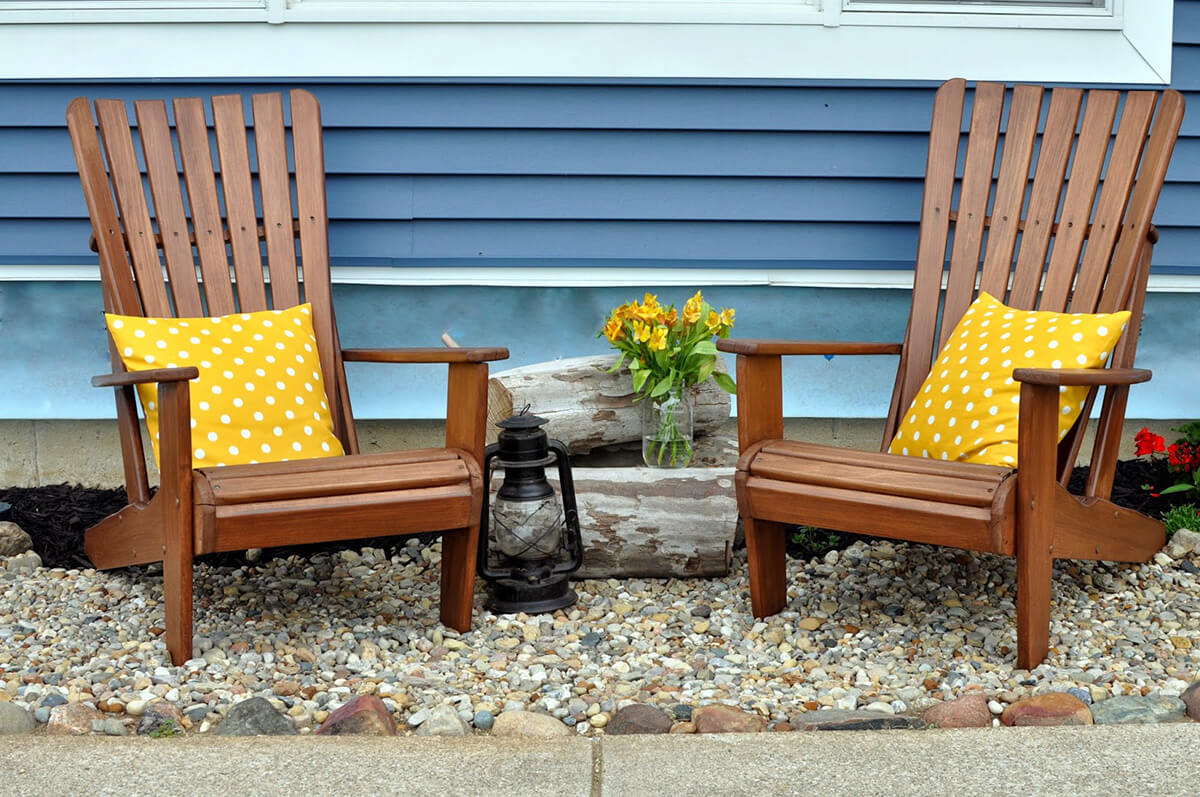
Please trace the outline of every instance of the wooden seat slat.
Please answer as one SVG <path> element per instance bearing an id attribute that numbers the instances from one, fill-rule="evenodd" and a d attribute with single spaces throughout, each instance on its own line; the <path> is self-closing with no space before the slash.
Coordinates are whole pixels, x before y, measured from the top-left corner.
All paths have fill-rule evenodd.
<path id="1" fill-rule="evenodd" d="M 470 481 L 470 473 L 464 462 L 456 458 L 443 460 L 369 466 L 356 463 L 351 467 L 335 470 L 293 472 L 267 475 L 259 474 L 224 479 L 221 468 L 198 471 L 195 490 L 197 504 L 227 505 L 260 501 L 275 501 L 312 496 L 348 495 L 427 486 L 441 486 Z"/>
<path id="2" fill-rule="evenodd" d="M 987 483 L 996 483 L 1013 471 L 1008 468 L 976 463 L 956 462 L 947 462 L 925 458 L 904 456 L 789 440 L 770 441 L 762 447 L 761 453 L 813 460 L 830 463 L 843 463 L 854 466 L 895 470 L 908 473 L 947 476 L 962 480 L 972 480 Z"/>
<path id="3" fill-rule="evenodd" d="M 752 476 L 780 481 L 795 482 L 841 488 L 870 494 L 902 496 L 965 506 L 990 507 L 996 494 L 997 487 L 1004 477 L 1000 476 L 993 482 L 960 478 L 951 473 L 940 475 L 801 458 L 761 453 L 753 461 L 750 472 Z"/>

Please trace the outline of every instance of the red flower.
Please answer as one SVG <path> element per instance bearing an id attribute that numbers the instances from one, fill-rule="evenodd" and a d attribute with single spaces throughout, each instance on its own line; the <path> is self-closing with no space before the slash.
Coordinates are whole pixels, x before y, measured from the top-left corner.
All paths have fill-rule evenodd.
<path id="1" fill-rule="evenodd" d="M 1138 456 L 1144 456 L 1165 451 L 1165 442 L 1164 438 L 1154 433 L 1150 432 L 1148 428 L 1144 428 L 1135 435 L 1135 454 Z"/>
<path id="2" fill-rule="evenodd" d="M 1200 454 L 1188 443 L 1182 440 L 1167 447 L 1169 465 L 1184 472 L 1191 472 L 1200 462 Z"/>

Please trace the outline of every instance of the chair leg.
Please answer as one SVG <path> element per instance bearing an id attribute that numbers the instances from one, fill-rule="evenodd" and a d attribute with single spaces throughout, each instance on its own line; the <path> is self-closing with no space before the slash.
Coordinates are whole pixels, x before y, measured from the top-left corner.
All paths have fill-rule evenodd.
<path id="1" fill-rule="evenodd" d="M 1044 661 L 1048 653 L 1053 558 L 1046 550 L 1028 550 L 1036 547 L 1029 538 L 1024 539 L 1019 526 L 1018 531 L 1017 580 L 1017 637 L 1018 645 L 1017 666 L 1022 669 L 1033 669 Z"/>
<path id="2" fill-rule="evenodd" d="M 444 625 L 461 632 L 471 631 L 475 583 L 475 578 L 479 525 L 474 524 L 470 527 L 448 531 L 443 534 L 442 546 L 440 619 Z"/>
<path id="3" fill-rule="evenodd" d="M 1017 579 L 1017 664 L 1020 669 L 1031 669 L 1042 663 L 1048 654 L 1055 512 L 1057 415 L 1058 411 L 1058 388 L 1053 385 L 1022 384 L 1020 395 L 1020 419 L 1019 424 L 1016 529 Z"/>
<path id="4" fill-rule="evenodd" d="M 172 663 L 178 666 L 192 657 L 193 629 L 193 481 L 188 382 L 160 383 L 158 390 L 162 435 L 160 441 L 160 489 L 154 500 L 160 508 L 162 525 L 163 585 L 165 609 L 166 641 Z"/>
<path id="5" fill-rule="evenodd" d="M 163 530 L 166 542 L 163 563 L 166 639 L 168 650 L 173 664 L 179 666 L 192 657 L 193 629 L 193 557 L 191 523 L 186 530 L 168 527 Z"/>
<path id="6" fill-rule="evenodd" d="M 786 563 L 786 545 L 785 526 L 781 523 L 743 517 L 747 549 L 752 605 L 754 617 L 761 618 L 773 615 L 783 610 L 787 602 Z"/>

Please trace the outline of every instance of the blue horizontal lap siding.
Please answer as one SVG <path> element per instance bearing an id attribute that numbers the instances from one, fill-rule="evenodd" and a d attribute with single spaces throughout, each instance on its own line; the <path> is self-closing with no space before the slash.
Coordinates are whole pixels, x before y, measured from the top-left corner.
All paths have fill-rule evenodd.
<path id="1" fill-rule="evenodd" d="M 757 269 L 908 269 L 915 251 L 933 86 L 790 82 L 544 81 L 360 81 L 307 84 L 323 105 L 333 261 L 339 265 L 445 268 L 477 266 L 627 267 Z M 90 231 L 63 118 L 72 97 L 161 98 L 284 90 L 291 86 L 272 82 L 0 82 L 0 266 L 94 264 L 87 243 Z M 1163 232 L 1153 266 L 1158 274 L 1200 274 L 1200 0 L 1176 0 L 1173 85 L 1184 92 L 1190 107 L 1155 219 Z M 530 290 L 523 294 L 540 309 L 522 320 L 527 332 L 503 337 L 518 363 L 598 349 L 591 328 L 608 303 L 622 301 L 629 289 L 570 292 L 571 307 L 554 309 L 550 291 Z M 808 335 L 814 331 L 789 319 L 790 288 L 733 295 L 756 306 L 738 306 L 742 334 Z M 441 304 L 421 317 L 434 326 L 495 291 L 450 288 L 418 295 Z M 341 317 L 358 317 L 373 301 L 387 307 L 407 290 L 341 287 L 356 305 Z M 790 414 L 876 413 L 886 410 L 856 399 L 837 404 L 788 406 Z M 564 310 L 576 314 L 576 328 L 551 345 L 538 331 Z M 903 332 L 900 292 L 889 293 L 885 335 Z M 6 308 L 0 301 L 0 330 L 19 328 L 20 300 L 13 294 Z M 482 328 L 459 330 L 464 340 L 493 342 Z M 856 307 L 875 298 L 868 292 L 837 294 Z M 0 416 L 31 417 L 33 412 L 12 411 L 0 401 Z M 825 331 L 838 338 L 859 334 L 848 327 Z M 1156 351 L 1151 325 L 1141 351 Z M 811 301 L 801 314 L 809 320 L 821 302 Z M 390 339 L 356 341 L 360 346 L 395 343 Z M 54 409 L 37 408 L 37 416 L 54 418 Z M 413 414 L 410 407 L 381 414 Z M 419 414 L 438 415 L 432 403 Z"/>

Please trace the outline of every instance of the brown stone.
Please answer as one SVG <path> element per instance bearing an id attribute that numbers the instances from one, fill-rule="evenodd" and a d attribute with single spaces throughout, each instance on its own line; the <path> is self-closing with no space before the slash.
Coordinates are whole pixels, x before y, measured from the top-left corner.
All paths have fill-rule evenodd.
<path id="1" fill-rule="evenodd" d="M 747 712 L 735 707 L 723 705 L 710 705 L 698 708 L 693 712 L 692 721 L 696 728 L 696 733 L 735 733 L 762 732 L 765 728 L 765 721 L 761 716 Z"/>
<path id="2" fill-rule="evenodd" d="M 1200 721 L 1200 681 L 1196 681 L 1187 688 L 1179 698 L 1184 702 L 1186 716 L 1194 720 Z"/>
<path id="3" fill-rule="evenodd" d="M 669 732 L 672 734 L 689 734 L 696 733 L 696 727 L 694 723 L 690 722 L 680 722 L 673 725 Z"/>
<path id="4" fill-rule="evenodd" d="M 146 706 L 145 710 L 139 719 L 136 731 L 138 735 L 156 734 L 168 736 L 182 733 L 188 724 L 179 708 L 172 703 L 165 700 L 156 700 Z"/>
<path id="5" fill-rule="evenodd" d="M 78 702 L 57 706 L 51 709 L 50 717 L 45 730 L 48 735 L 83 735 L 91 733 L 93 720 L 103 720 L 103 715 L 88 703 Z"/>
<path id="6" fill-rule="evenodd" d="M 672 725 L 671 717 L 665 712 L 660 709 L 642 704 L 632 704 L 618 710 L 606 727 L 606 733 L 612 735 L 649 734 L 659 734 L 668 733 Z"/>
<path id="7" fill-rule="evenodd" d="M 547 738 L 573 735 L 573 731 L 559 720 L 549 715 L 525 711 L 505 711 L 496 717 L 491 734 L 495 736 L 511 736 Z"/>
<path id="8" fill-rule="evenodd" d="M 780 722 L 771 727 L 770 731 L 777 732 L 789 732 L 793 731 L 793 727 L 789 723 L 785 722 Z"/>
<path id="9" fill-rule="evenodd" d="M 940 684 L 939 679 L 930 677 L 923 680 L 923 684 L 924 688 L 928 691 L 933 691 L 937 689 Z"/>
<path id="10" fill-rule="evenodd" d="M 274 694 L 281 696 L 294 696 L 300 689 L 300 684 L 292 680 L 280 680 L 274 684 L 272 690 Z"/>
<path id="11" fill-rule="evenodd" d="M 395 724 L 383 701 L 374 695 L 362 695 L 351 700 L 330 714 L 317 730 L 316 734 L 327 735 L 355 734 L 392 736 L 396 734 Z"/>
<path id="12" fill-rule="evenodd" d="M 990 727 L 992 723 L 992 717 L 986 696 L 979 693 L 971 693 L 950 701 L 942 702 L 931 707 L 924 712 L 923 718 L 926 723 L 943 728 Z"/>
<path id="13" fill-rule="evenodd" d="M 1093 718 L 1086 704 L 1074 696 L 1064 692 L 1051 692 L 1014 703 L 1006 708 L 1001 716 L 1001 722 L 1007 726 L 1048 726 L 1071 725 L 1093 725 Z"/>

